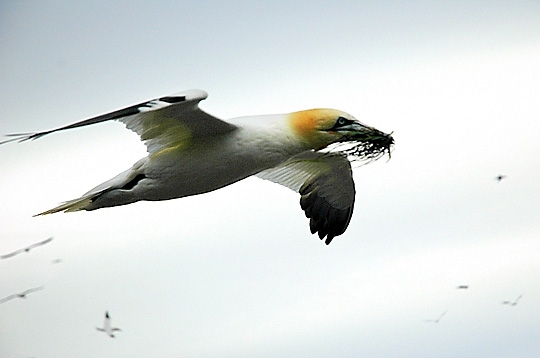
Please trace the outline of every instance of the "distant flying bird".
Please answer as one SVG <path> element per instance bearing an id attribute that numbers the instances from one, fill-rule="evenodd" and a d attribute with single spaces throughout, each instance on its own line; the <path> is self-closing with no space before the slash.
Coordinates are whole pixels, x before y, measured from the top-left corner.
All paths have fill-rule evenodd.
<path id="1" fill-rule="evenodd" d="M 470 287 L 467 285 L 460 285 L 455 288 L 459 289 L 467 289 Z"/>
<path id="2" fill-rule="evenodd" d="M 445 310 L 438 318 L 434 319 L 423 320 L 426 322 L 439 323 L 439 322 L 448 311 L 449 310 Z"/>
<path id="3" fill-rule="evenodd" d="M 20 293 L 13 294 L 1 299 L 0 300 L 0 304 L 4 303 L 12 299 L 17 298 L 26 298 L 26 295 L 44 289 L 44 287 L 42 286 L 38 286 L 40 287 L 31 288 L 24 291 Z"/>
<path id="4" fill-rule="evenodd" d="M 365 125 L 347 113 L 332 109 L 315 109 L 283 114 L 241 117 L 223 121 L 201 110 L 198 105 L 208 94 L 201 90 L 188 90 L 183 92 L 141 103 L 59 128 L 36 133 L 12 134 L 13 138 L 2 142 L 33 140 L 51 133 L 117 119 L 138 134 L 147 147 L 148 156 L 135 163 L 130 169 L 99 185 L 82 196 L 36 215 L 97 209 L 128 204 L 143 200 L 154 201 L 184 197 L 213 191 L 254 175 L 288 187 L 301 195 L 300 204 L 310 222 L 310 230 L 329 244 L 334 237 L 344 233 L 351 219 L 355 198 L 355 190 L 350 161 L 375 161 L 386 153 L 390 156 L 394 140 L 391 135 Z"/>
<path id="5" fill-rule="evenodd" d="M 0 259 L 6 259 L 12 257 L 16 255 L 24 252 L 28 252 L 34 248 L 40 246 L 44 245 L 52 241 L 54 239 L 51 237 L 47 239 L 40 242 L 35 243 L 29 246 L 12 252 L 4 255 L 0 255 Z"/>
<path id="6" fill-rule="evenodd" d="M 63 260 L 59 258 L 55 259 L 50 262 L 53 264 L 58 264 L 63 262 Z"/>
<path id="7" fill-rule="evenodd" d="M 516 306 L 518 302 L 521 298 L 523 296 L 522 294 L 518 296 L 515 301 L 504 301 L 501 303 L 505 305 Z"/>
<path id="8" fill-rule="evenodd" d="M 121 329 L 119 328 L 115 328 L 111 327 L 111 320 L 108 311 L 105 312 L 105 317 L 103 325 L 103 328 L 96 327 L 97 330 L 103 332 L 104 332 L 112 338 L 114 338 L 115 337 L 113 333 L 113 332 L 117 331 L 121 331 Z"/>
<path id="9" fill-rule="evenodd" d="M 499 175 L 494 178 L 499 182 L 506 178 L 506 175 Z"/>

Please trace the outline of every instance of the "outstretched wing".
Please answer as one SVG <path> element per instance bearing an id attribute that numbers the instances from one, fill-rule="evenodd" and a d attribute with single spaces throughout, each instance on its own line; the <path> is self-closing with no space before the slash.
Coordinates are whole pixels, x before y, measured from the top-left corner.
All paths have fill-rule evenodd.
<path id="1" fill-rule="evenodd" d="M 346 156 L 336 153 L 306 152 L 292 158 L 276 167 L 257 174 L 260 178 L 266 179 L 285 186 L 301 194 L 300 204 L 306 215 L 310 220 L 310 229 L 313 234 L 317 232 L 320 239 L 326 238 L 325 242 L 328 246 L 334 237 L 343 234 L 348 226 L 353 212 L 355 196 L 355 190 L 351 166 Z"/>
<path id="2" fill-rule="evenodd" d="M 26 290 L 21 293 L 21 295 L 26 295 L 30 293 L 36 292 L 44 289 L 44 286 L 38 286 L 40 287 L 31 288 Z"/>
<path id="3" fill-rule="evenodd" d="M 0 300 L 0 304 L 4 303 L 18 296 L 17 294 L 14 294 L 10 295 L 1 299 Z"/>
<path id="4" fill-rule="evenodd" d="M 43 241 L 32 244 L 25 248 L 19 249 L 10 253 L 2 255 L 0 255 L 0 259 L 5 259 L 9 258 L 26 251 L 29 251 L 34 248 L 48 243 L 54 239 L 51 237 Z"/>
<path id="5" fill-rule="evenodd" d="M 21 141 L 34 140 L 55 132 L 81 127 L 112 120 L 118 120 L 124 123 L 126 127 L 137 133 L 146 144 L 149 153 L 154 153 L 164 149 L 175 147 L 186 144 L 190 138 L 204 136 L 221 134 L 235 130 L 237 127 L 208 114 L 198 107 L 199 102 L 208 97 L 205 91 L 193 89 L 162 97 L 134 105 L 115 111 L 55 129 L 41 132 L 33 133 L 10 134 L 11 139 L 5 140 L 1 144 L 13 141 Z"/>
<path id="6" fill-rule="evenodd" d="M 25 249 L 30 250 L 39 246 L 45 245 L 53 240 L 53 237 L 51 237 L 47 239 L 40 242 L 39 242 L 32 244 Z"/>
<path id="7" fill-rule="evenodd" d="M 6 259 L 12 257 L 25 251 L 25 249 L 19 249 L 8 254 L 0 255 L 0 259 Z"/>

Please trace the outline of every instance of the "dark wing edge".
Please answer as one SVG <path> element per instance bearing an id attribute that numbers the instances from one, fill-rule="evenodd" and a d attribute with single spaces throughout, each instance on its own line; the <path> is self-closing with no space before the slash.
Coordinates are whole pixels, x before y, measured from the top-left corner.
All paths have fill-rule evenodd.
<path id="1" fill-rule="evenodd" d="M 345 155 L 338 153 L 323 153 L 311 151 L 296 156 L 275 168 L 269 169 L 257 174 L 258 177 L 281 184 L 301 194 L 300 205 L 310 222 L 310 230 L 312 234 L 318 233 L 320 240 L 326 238 L 325 243 L 329 245 L 333 238 L 344 233 L 350 222 L 354 208 L 355 194 L 355 189 L 350 162 Z"/>
<path id="2" fill-rule="evenodd" d="M 315 177 L 308 181 L 300 188 L 299 192 L 301 196 L 300 201 L 300 206 L 304 210 L 306 217 L 310 219 L 310 230 L 312 234 L 318 233 L 319 238 L 322 240 L 326 237 L 325 244 L 329 245 L 334 237 L 341 235 L 345 232 L 350 222 L 354 208 L 355 192 L 354 183 L 352 177 L 352 172 L 348 175 L 339 175 L 334 172 Z M 335 187 L 341 187 L 338 196 Z"/>
<path id="3" fill-rule="evenodd" d="M 80 127 L 99 123 L 112 120 L 117 120 L 150 111 L 176 105 L 182 103 L 195 103 L 195 108 L 199 102 L 207 97 L 207 93 L 202 90 L 193 89 L 143 102 L 121 109 L 101 115 L 84 120 L 68 125 L 54 129 L 40 132 L 28 133 L 6 134 L 5 137 L 14 137 L 0 142 L 0 145 L 14 141 L 21 142 L 38 139 L 46 135 L 56 132 Z"/>

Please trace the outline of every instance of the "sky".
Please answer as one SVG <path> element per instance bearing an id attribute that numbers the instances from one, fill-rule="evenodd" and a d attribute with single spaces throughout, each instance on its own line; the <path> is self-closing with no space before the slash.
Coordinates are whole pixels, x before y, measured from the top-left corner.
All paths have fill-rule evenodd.
<path id="1" fill-rule="evenodd" d="M 540 261 L 540 160 L 540 117 L 540 3 L 536 1 L 298 1 L 293 3 L 273 1 L 89 1 L 0 2 L 0 134 L 46 130 L 188 88 L 202 88 L 210 94 L 199 106 L 219 118 L 294 111 L 319 107 L 337 108 L 384 132 L 392 132 L 396 143 L 392 156 L 354 169 L 357 204 L 348 230 L 328 246 L 311 234 L 297 194 L 281 186 L 252 177 L 212 193 L 162 202 L 144 202 L 96 211 L 31 217 L 64 201 L 72 199 L 121 172 L 147 154 L 136 134 L 113 122 L 58 133 L 30 142 L 0 145 L 0 255 L 52 237 L 52 242 L 0 262 L 0 298 L 41 285 L 43 290 L 0 304 L 0 357 L 7 357 L 326 357 L 536 357 L 540 348 Z M 122 329 L 113 340 L 97 330 L 107 309 L 114 325 Z M 515 306 L 501 304 L 523 296 Z"/>

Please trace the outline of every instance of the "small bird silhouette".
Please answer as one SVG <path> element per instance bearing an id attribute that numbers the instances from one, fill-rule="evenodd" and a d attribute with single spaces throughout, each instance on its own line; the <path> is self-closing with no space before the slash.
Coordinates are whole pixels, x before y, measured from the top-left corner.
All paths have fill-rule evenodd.
<path id="1" fill-rule="evenodd" d="M 521 298 L 523 296 L 522 294 L 520 295 L 513 301 L 504 301 L 501 303 L 505 305 L 516 306 L 518 302 Z"/>
<path id="2" fill-rule="evenodd" d="M 44 287 L 42 286 L 38 286 L 40 287 L 31 288 L 19 293 L 13 294 L 1 299 L 0 300 L 0 304 L 4 303 L 12 299 L 17 298 L 26 298 L 26 295 L 44 289 Z"/>
<path id="3" fill-rule="evenodd" d="M 494 178 L 499 182 L 503 181 L 502 180 L 506 178 L 506 175 L 499 175 Z"/>
<path id="4" fill-rule="evenodd" d="M 430 319 L 424 320 L 424 322 L 439 323 L 439 322 L 448 311 L 449 310 L 445 310 L 438 318 L 434 319 Z"/>
<path id="5" fill-rule="evenodd" d="M 455 288 L 457 289 L 467 289 L 470 287 L 467 285 L 460 285 Z"/>
<path id="6" fill-rule="evenodd" d="M 0 259 L 6 259 L 14 256 L 24 252 L 28 252 L 34 248 L 44 245 L 52 241 L 54 237 L 51 237 L 47 239 L 40 242 L 35 243 L 24 248 L 19 249 L 10 253 L 4 255 L 0 255 Z"/>
<path id="7" fill-rule="evenodd" d="M 111 337 L 111 338 L 115 338 L 114 334 L 112 333 L 115 331 L 122 331 L 120 330 L 122 329 L 114 327 L 116 328 L 111 327 L 111 320 L 108 311 L 105 312 L 105 317 L 104 321 L 103 328 L 96 327 L 97 330 L 105 333 Z"/>

